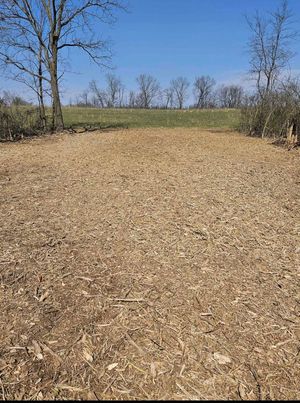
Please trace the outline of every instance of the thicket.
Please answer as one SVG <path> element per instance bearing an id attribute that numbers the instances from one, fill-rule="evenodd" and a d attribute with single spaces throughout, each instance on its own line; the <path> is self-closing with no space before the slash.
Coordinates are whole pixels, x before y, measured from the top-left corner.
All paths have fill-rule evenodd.
<path id="1" fill-rule="evenodd" d="M 296 82 L 292 82 L 281 86 L 278 90 L 270 92 L 262 98 L 258 95 L 246 98 L 242 108 L 240 129 L 250 135 L 258 137 L 271 137 L 281 142 L 286 142 L 292 145 L 298 145 L 300 137 L 300 85 Z"/>
<path id="2" fill-rule="evenodd" d="M 290 46 L 298 34 L 293 29 L 293 16 L 288 7 L 288 2 L 284 0 L 280 7 L 266 17 L 262 17 L 258 13 L 252 18 L 248 22 L 252 35 L 248 46 L 250 59 L 250 74 L 256 82 L 256 94 L 246 100 L 244 107 L 242 108 L 241 129 L 250 135 L 262 137 L 274 137 L 279 140 L 286 141 L 292 146 L 298 144 L 300 125 L 300 84 L 296 79 L 284 78 L 288 69 L 289 62 L 294 55 Z"/>
<path id="3" fill-rule="evenodd" d="M 21 106 L 12 105 L 12 106 L 5 105 L 1 104 L 0 107 L 0 140 L 8 140 L 13 141 L 21 139 L 27 136 L 31 136 L 38 135 L 42 130 L 41 124 L 39 116 L 39 112 L 38 108 L 34 108 L 32 107 L 28 108 Z"/>

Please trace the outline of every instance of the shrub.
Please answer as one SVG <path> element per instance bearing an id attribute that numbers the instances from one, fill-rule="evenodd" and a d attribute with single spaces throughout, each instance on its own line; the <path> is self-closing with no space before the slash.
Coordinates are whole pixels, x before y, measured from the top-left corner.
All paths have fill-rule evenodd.
<path id="1" fill-rule="evenodd" d="M 5 140 L 13 141 L 18 140 L 24 137 L 33 136 L 39 134 L 41 131 L 41 125 L 38 108 L 19 106 L 14 105 L 10 106 L 3 104 L 0 107 L 0 140 L 4 141 Z"/>
<path id="2" fill-rule="evenodd" d="M 295 144 L 298 142 L 300 131 L 300 87 L 294 83 L 287 83 L 278 90 L 269 93 L 263 97 L 259 97 L 258 95 L 246 98 L 242 109 L 240 126 L 240 130 L 252 136 L 262 137 L 271 137 L 278 140 L 291 142 Z"/>

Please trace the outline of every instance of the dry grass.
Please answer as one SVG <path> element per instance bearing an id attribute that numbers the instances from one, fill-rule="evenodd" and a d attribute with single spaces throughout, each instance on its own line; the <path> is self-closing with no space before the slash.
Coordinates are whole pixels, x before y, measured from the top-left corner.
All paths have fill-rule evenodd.
<path id="1" fill-rule="evenodd" d="M 0 398 L 7 399 L 197 399 L 299 399 L 300 360 L 299 215 L 299 151 L 288 152 L 257 139 L 243 137 L 234 133 L 208 132 L 195 129 L 143 129 L 51 137 L 15 144 L 0 144 L 1 227 L 0 238 Z"/>

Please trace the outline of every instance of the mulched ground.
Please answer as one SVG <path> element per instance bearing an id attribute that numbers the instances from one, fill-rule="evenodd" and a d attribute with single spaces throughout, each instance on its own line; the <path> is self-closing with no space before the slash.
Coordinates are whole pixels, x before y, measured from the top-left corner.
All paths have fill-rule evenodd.
<path id="1" fill-rule="evenodd" d="M 147 129 L 71 135 L 66 134 L 13 144 L 0 144 L 0 399 L 300 399 L 299 381 L 300 377 L 300 177 L 299 151 L 288 151 L 261 140 L 230 133 L 212 132 L 195 129 Z"/>

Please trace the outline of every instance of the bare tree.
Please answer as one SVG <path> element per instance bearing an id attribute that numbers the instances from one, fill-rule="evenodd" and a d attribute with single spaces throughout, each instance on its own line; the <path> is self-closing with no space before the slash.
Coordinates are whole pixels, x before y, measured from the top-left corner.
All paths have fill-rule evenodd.
<path id="1" fill-rule="evenodd" d="M 107 86 L 106 93 L 107 103 L 107 107 L 113 108 L 117 106 L 121 107 L 122 105 L 124 94 L 124 87 L 121 81 L 121 79 L 112 74 L 107 74 L 106 78 Z"/>
<path id="2" fill-rule="evenodd" d="M 252 35 L 249 45 L 250 61 L 250 71 L 251 75 L 256 81 L 257 95 L 244 106 L 242 116 L 241 127 L 251 135 L 259 136 L 263 137 L 271 135 L 277 137 L 285 133 L 286 138 L 292 137 L 291 133 L 295 132 L 297 137 L 300 125 L 299 114 L 300 107 L 299 102 L 299 98 L 292 96 L 291 87 L 283 89 L 283 86 L 286 79 L 283 77 L 290 60 L 294 54 L 291 48 L 292 40 L 296 38 L 296 32 L 294 32 L 292 25 L 292 14 L 288 8 L 288 1 L 284 0 L 279 7 L 273 13 L 269 13 L 268 18 L 262 17 L 258 13 L 251 19 L 247 19 Z"/>
<path id="3" fill-rule="evenodd" d="M 30 103 L 20 96 L 15 94 L 15 93 L 8 91 L 3 91 L 0 98 L 0 104 L 2 105 L 11 106 L 13 105 L 18 106 L 22 106 L 31 105 Z"/>
<path id="4" fill-rule="evenodd" d="M 130 91 L 129 93 L 128 102 L 128 107 L 130 108 L 134 108 L 136 105 L 136 95 L 134 91 Z"/>
<path id="5" fill-rule="evenodd" d="M 291 21 L 292 15 L 288 8 L 288 1 L 284 0 L 279 8 L 275 12 L 271 13 L 268 19 L 261 16 L 258 13 L 252 18 L 247 17 L 247 21 L 251 31 L 252 36 L 248 45 L 250 57 L 250 72 L 256 81 L 257 90 L 261 98 L 262 98 L 275 88 L 281 73 L 287 66 L 293 54 L 289 46 L 291 39 L 295 37 L 295 33 L 291 28 Z"/>
<path id="6" fill-rule="evenodd" d="M 46 130 L 46 120 L 44 96 L 44 81 L 50 82 L 49 76 L 45 75 L 42 47 L 37 38 L 27 26 L 26 28 L 16 18 L 13 12 L 7 12 L 8 2 L 4 0 L 0 5 L 0 55 L 1 67 L 6 77 L 25 84 L 31 90 L 36 94 L 38 101 L 41 126 Z M 41 11 L 40 16 L 41 27 L 43 27 L 44 19 Z M 10 7 L 15 3 L 11 0 Z"/>
<path id="7" fill-rule="evenodd" d="M 43 61 L 49 73 L 53 106 L 53 124 L 55 129 L 60 129 L 64 127 L 59 88 L 59 67 L 63 50 L 70 48 L 76 48 L 88 55 L 90 59 L 100 66 L 106 65 L 110 58 L 110 53 L 106 42 L 98 38 L 94 39 L 92 34 L 88 34 L 97 20 L 103 23 L 110 23 L 114 21 L 114 10 L 121 7 L 121 0 L 83 0 L 79 1 L 67 0 L 1 0 L 0 9 L 0 16 L 1 30 L 9 33 L 13 38 L 22 38 L 25 32 L 34 42 L 39 44 L 42 50 Z M 9 53 L 9 59 L 22 64 L 22 51 L 18 55 Z M 27 66 L 21 66 L 26 72 Z"/>
<path id="8" fill-rule="evenodd" d="M 178 108 L 182 110 L 185 101 L 186 101 L 188 97 L 188 93 L 189 83 L 187 79 L 183 77 L 179 77 L 176 79 L 171 81 L 171 88 L 173 92 L 174 96 L 174 99 Z"/>
<path id="9" fill-rule="evenodd" d="M 238 108 L 241 106 L 243 97 L 244 91 L 242 87 L 238 85 L 232 85 L 224 86 L 224 85 L 219 88 L 218 93 L 219 105 L 220 103 L 221 108 Z"/>
<path id="10" fill-rule="evenodd" d="M 137 81 L 139 88 L 139 92 L 136 100 L 142 108 L 150 108 L 153 104 L 154 100 L 156 99 L 159 94 L 160 86 L 157 80 L 153 76 L 144 74 L 142 74 L 137 77 Z"/>
<path id="11" fill-rule="evenodd" d="M 172 108 L 174 104 L 174 92 L 172 88 L 166 88 L 166 89 L 162 91 L 163 106 L 165 109 Z"/>
<path id="12" fill-rule="evenodd" d="M 194 94 L 197 108 L 207 108 L 211 102 L 212 92 L 213 94 L 213 89 L 216 83 L 214 79 L 211 77 L 207 75 L 207 76 L 196 77 L 194 84 L 193 89 Z"/>
<path id="13" fill-rule="evenodd" d="M 77 101 L 77 105 L 80 106 L 87 107 L 91 106 L 91 104 L 89 94 L 90 96 L 89 90 L 84 90 L 79 96 Z"/>
<path id="14" fill-rule="evenodd" d="M 117 101 L 117 107 L 122 108 L 126 103 L 125 91 L 125 87 L 121 82 L 121 85 L 118 90 Z"/>
<path id="15" fill-rule="evenodd" d="M 23 59 L 22 66 L 27 65 L 27 72 L 19 69 L 19 64 L 10 63 L 6 60 L 6 67 L 11 66 L 10 73 L 7 77 L 26 85 L 32 92 L 36 95 L 38 103 L 40 125 L 43 130 L 46 131 L 47 127 L 46 111 L 45 106 L 45 95 L 49 95 L 49 85 L 50 81 L 45 74 L 45 67 L 43 63 L 42 56 L 41 48 L 40 46 L 36 54 L 34 54 L 35 58 L 33 58 L 33 52 L 31 52 L 27 55 L 28 59 L 26 61 L 26 57 L 27 56 L 23 55 Z"/>
<path id="16" fill-rule="evenodd" d="M 94 80 L 89 83 L 89 89 L 93 96 L 94 100 L 94 105 L 96 105 L 102 108 L 105 108 L 107 104 L 107 96 L 106 91 L 103 90 L 99 88 L 95 80 Z"/>

